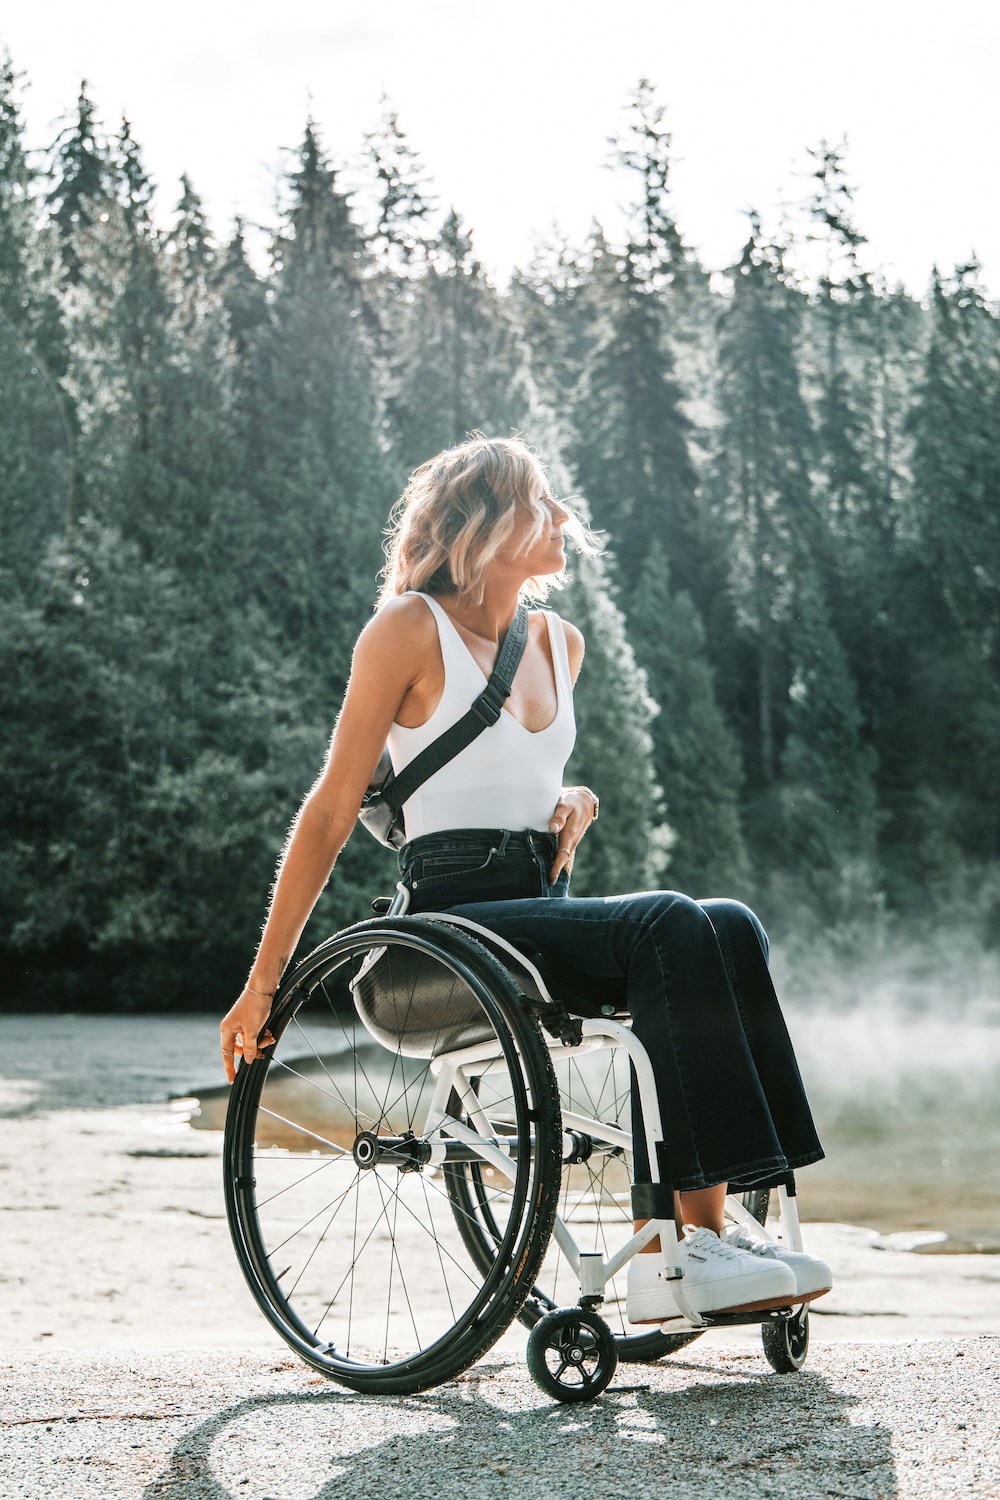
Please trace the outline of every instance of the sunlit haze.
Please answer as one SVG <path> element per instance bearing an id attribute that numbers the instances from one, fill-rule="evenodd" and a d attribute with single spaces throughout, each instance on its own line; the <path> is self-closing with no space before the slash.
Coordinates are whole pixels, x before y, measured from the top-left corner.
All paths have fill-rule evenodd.
<path id="1" fill-rule="evenodd" d="M 481 259 L 501 280 L 557 222 L 573 241 L 582 239 L 594 218 L 616 230 L 624 187 L 607 168 L 608 145 L 627 94 L 642 75 L 655 82 L 675 139 L 675 213 L 685 237 L 712 269 L 730 264 L 744 240 L 747 208 L 755 207 L 774 225 L 784 205 L 802 197 L 807 147 L 846 136 L 859 225 L 869 238 L 868 264 L 922 294 L 935 261 L 946 270 L 977 252 L 993 293 L 1000 289 L 1000 199 L 993 188 L 1000 139 L 995 82 L 1000 72 L 1000 22 L 989 0 L 961 0 L 953 5 L 871 0 L 764 13 L 731 0 L 695 7 L 639 0 L 631 6 L 509 0 L 504 5 L 451 0 L 271 4 L 250 0 L 240 7 L 187 0 L 151 8 L 114 0 L 83 6 L 55 0 L 45 5 L 10 7 L 0 26 L 0 39 L 30 83 L 25 102 L 31 145 L 47 144 L 85 77 L 106 125 L 127 113 L 158 187 L 161 218 L 173 210 L 181 172 L 189 173 L 221 234 L 236 213 L 273 223 L 275 181 L 311 110 L 346 186 L 358 182 L 361 138 L 378 117 L 380 96 L 387 93 L 444 206 L 454 205 L 472 228 Z"/>

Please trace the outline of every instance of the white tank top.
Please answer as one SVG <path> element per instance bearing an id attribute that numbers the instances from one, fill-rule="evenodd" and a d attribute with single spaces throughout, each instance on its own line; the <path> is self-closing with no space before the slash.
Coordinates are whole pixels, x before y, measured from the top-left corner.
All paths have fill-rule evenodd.
<path id="1" fill-rule="evenodd" d="M 562 789 L 565 766 L 575 742 L 573 688 L 564 629 L 558 616 L 545 609 L 557 692 L 557 711 L 550 725 L 531 733 L 504 707 L 498 720 L 426 782 L 403 805 L 407 838 L 460 828 L 547 829 Z M 488 681 L 455 625 L 433 597 L 418 593 L 432 611 L 437 624 L 445 677 L 443 695 L 428 721 L 414 728 L 392 723 L 387 742 L 393 768 L 397 775 L 414 757 L 467 712 Z"/>

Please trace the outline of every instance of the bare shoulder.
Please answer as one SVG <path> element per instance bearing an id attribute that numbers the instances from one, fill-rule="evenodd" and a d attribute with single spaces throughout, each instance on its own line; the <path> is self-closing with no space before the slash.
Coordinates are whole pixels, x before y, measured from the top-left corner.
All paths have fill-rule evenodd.
<path id="1" fill-rule="evenodd" d="M 418 671 L 424 658 L 433 648 L 437 639 L 437 627 L 432 614 L 425 603 L 413 594 L 390 600 L 377 611 L 362 630 L 355 647 L 355 661 L 383 660 L 397 667 L 405 662 Z"/>

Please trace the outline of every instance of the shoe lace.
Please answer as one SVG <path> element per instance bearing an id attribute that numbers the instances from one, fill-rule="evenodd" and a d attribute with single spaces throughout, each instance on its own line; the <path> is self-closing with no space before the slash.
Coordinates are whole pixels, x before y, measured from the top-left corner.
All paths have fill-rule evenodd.
<path id="1" fill-rule="evenodd" d="M 771 1256 L 772 1248 L 768 1242 L 754 1237 L 740 1224 L 734 1223 L 725 1228 L 723 1234 L 723 1240 L 733 1248 L 761 1256 Z"/>
<path id="2" fill-rule="evenodd" d="M 727 1238 L 718 1236 L 712 1231 L 703 1227 L 684 1224 L 683 1229 L 685 1240 L 685 1246 L 695 1249 L 699 1255 L 721 1257 L 731 1260 L 734 1247 Z"/>

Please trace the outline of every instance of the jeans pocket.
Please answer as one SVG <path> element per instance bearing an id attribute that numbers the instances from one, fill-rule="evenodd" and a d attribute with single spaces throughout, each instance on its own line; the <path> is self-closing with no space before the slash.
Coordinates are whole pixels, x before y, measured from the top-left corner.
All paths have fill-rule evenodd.
<path id="1" fill-rule="evenodd" d="M 461 881 L 479 876 L 490 870 L 497 859 L 498 848 L 490 848 L 484 860 L 482 850 L 463 853 L 458 852 L 435 855 L 418 856 L 407 872 L 408 883 L 413 891 L 430 889 L 455 881 Z"/>

